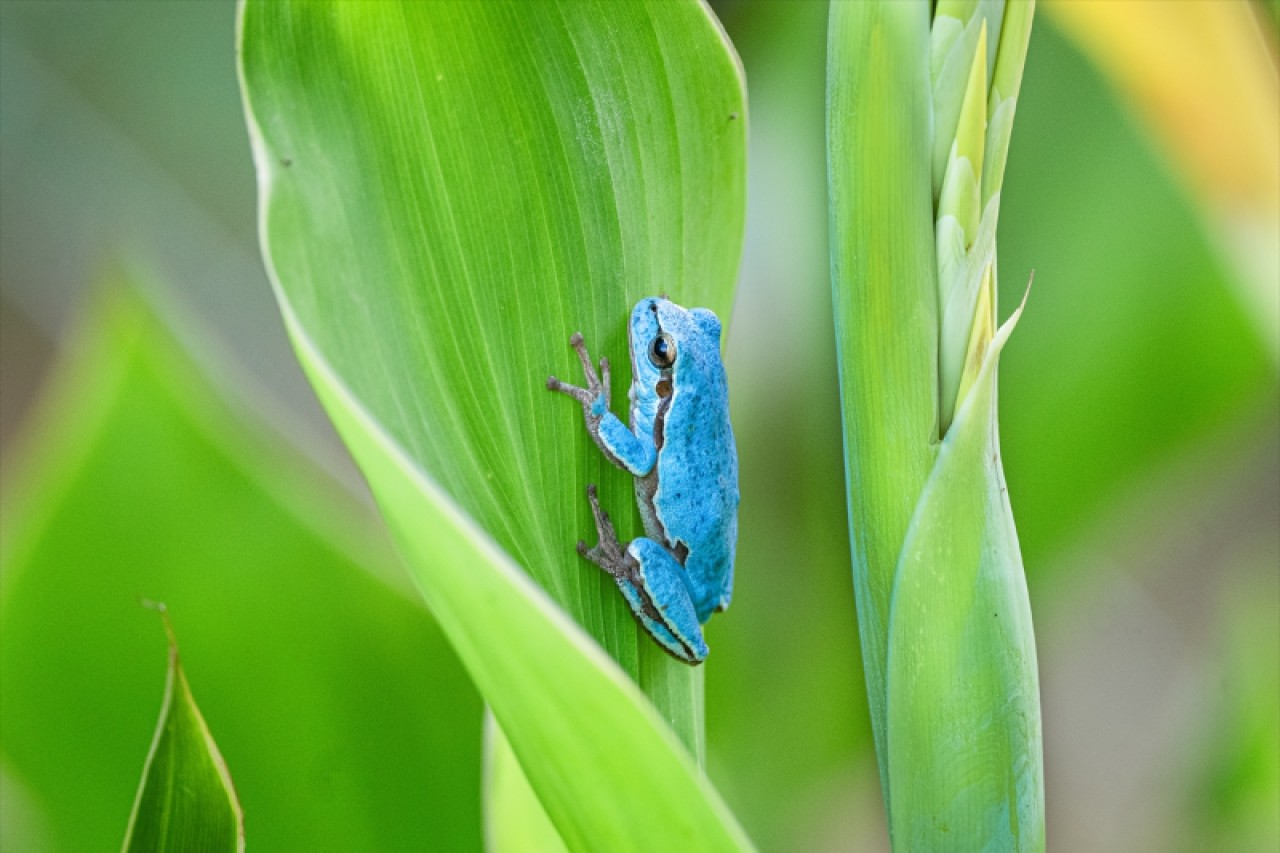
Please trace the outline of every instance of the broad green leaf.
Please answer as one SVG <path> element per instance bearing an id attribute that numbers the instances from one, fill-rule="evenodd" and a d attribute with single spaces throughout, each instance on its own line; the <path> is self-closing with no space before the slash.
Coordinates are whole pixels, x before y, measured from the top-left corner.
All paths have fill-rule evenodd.
<path id="1" fill-rule="evenodd" d="M 657 292 L 728 315 L 742 234 L 745 113 L 740 70 L 715 21 L 700 3 L 315 4 L 245 2 L 241 15 L 241 73 L 262 194 L 262 237 L 270 271 L 298 356 L 379 500 L 420 587 L 495 713 L 543 804 L 570 846 L 701 842 L 712 847 L 745 843 L 667 723 L 695 756 L 701 756 L 701 673 L 669 659 L 635 624 L 612 581 L 576 556 L 574 542 L 593 536 L 583 487 L 595 481 L 626 539 L 640 530 L 629 477 L 605 464 L 584 432 L 580 410 L 545 390 L 546 375 L 576 376 L 569 336 L 581 330 L 596 357 L 608 356 L 615 367 L 614 388 L 626 387 L 625 320 L 636 299 Z M 579 622 L 623 666 L 620 671 L 573 624 Z M 658 714 L 626 678 L 625 671 L 651 696 Z"/>
<path id="2" fill-rule="evenodd" d="M 889 790 L 885 753 L 885 681 L 890 600 L 899 552 L 918 497 L 933 465 L 937 435 L 937 307 L 930 149 L 929 2 L 915 0 L 894 3 L 834 2 L 831 7 L 828 60 L 828 134 L 832 284 L 840 376 L 854 586 L 870 708 L 884 790 Z"/>
<path id="3" fill-rule="evenodd" d="M 245 850 L 244 817 L 228 769 L 193 696 L 180 660 L 176 639 L 165 614 L 165 624 L 169 644 L 166 682 L 159 722 L 147 758 L 122 849 L 128 853 L 154 853 L 158 851 L 241 851 Z"/>
<path id="4" fill-rule="evenodd" d="M 245 808 L 251 850 L 476 850 L 480 843 L 480 701 L 408 581 L 375 514 L 253 418 L 216 395 L 161 324 L 128 293 L 114 290 L 93 304 L 89 323 L 75 332 L 35 415 L 5 460 L 0 569 L 0 746 L 5 775 L 39 811 L 34 822 L 6 800 L 0 827 L 32 822 L 44 828 L 44 845 L 21 849 L 68 851 L 119 849 L 152 733 L 164 680 L 158 663 L 155 615 L 139 607 L 139 598 L 163 600 L 180 619 L 183 656 Z M 403 577 L 398 589 L 384 578 Z"/>
<path id="5" fill-rule="evenodd" d="M 999 353 L 1017 321 L 1017 311 L 992 340 L 981 372 L 943 441 L 936 464 L 918 504 L 902 550 L 892 602 L 888 654 L 887 697 L 891 830 L 895 845 L 905 850 L 1043 850 L 1044 815 L 1038 679 L 1030 610 L 1019 548 L 999 457 L 995 388 Z"/>
<path id="6" fill-rule="evenodd" d="M 686 306 L 705 305 L 727 320 L 741 244 L 744 209 L 744 99 L 740 69 L 713 17 L 697 2 L 365 3 L 249 3 L 241 8 L 241 71 L 262 195 L 262 238 L 280 301 L 381 432 L 403 450 L 403 463 L 426 475 L 563 607 L 638 681 L 695 754 L 701 752 L 701 675 L 669 658 L 636 627 L 612 580 L 576 556 L 574 544 L 595 536 L 583 489 L 594 481 L 624 540 L 640 531 L 630 477 L 606 464 L 584 433 L 580 409 L 545 389 L 546 376 L 576 377 L 580 369 L 567 341 L 581 330 L 595 358 L 607 356 L 614 366 L 615 407 L 629 381 L 625 320 L 637 299 L 662 291 Z"/>
<path id="7" fill-rule="evenodd" d="M 646 850 L 653 849 L 739 850 L 751 846 L 678 738 L 625 673 L 431 481 L 409 461 L 323 361 L 286 305 L 285 319 L 301 361 L 330 416 L 365 473 L 425 598 L 493 711 L 542 804 L 570 849 Z"/>

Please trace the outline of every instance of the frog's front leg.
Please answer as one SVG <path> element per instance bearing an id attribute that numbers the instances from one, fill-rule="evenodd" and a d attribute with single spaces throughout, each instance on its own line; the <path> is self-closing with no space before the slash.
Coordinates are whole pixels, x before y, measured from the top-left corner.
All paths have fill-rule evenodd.
<path id="1" fill-rule="evenodd" d="M 705 660 L 708 651 L 686 582 L 684 569 L 674 556 L 659 544 L 647 538 L 637 538 L 623 548 L 609 517 L 600 507 L 595 486 L 589 485 L 587 491 L 599 537 L 598 545 L 589 549 L 582 540 L 577 545 L 578 553 L 612 575 L 638 620 L 666 651 L 683 662 L 696 664 Z"/>
<path id="2" fill-rule="evenodd" d="M 565 383 L 553 376 L 547 379 L 547 389 L 570 395 L 582 405 L 587 430 L 592 439 L 611 462 L 636 476 L 645 476 L 656 463 L 657 451 L 651 435 L 636 436 L 610 410 L 610 368 L 607 358 L 601 358 L 598 374 L 587 352 L 582 335 L 575 332 L 570 341 L 583 366 L 587 387 L 583 388 Z"/>

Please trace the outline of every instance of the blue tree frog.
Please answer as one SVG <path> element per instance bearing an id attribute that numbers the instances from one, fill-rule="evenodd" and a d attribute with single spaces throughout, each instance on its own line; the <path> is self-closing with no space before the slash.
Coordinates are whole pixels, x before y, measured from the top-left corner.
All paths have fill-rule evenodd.
<path id="1" fill-rule="evenodd" d="M 701 628 L 713 613 L 726 609 L 731 599 L 739 497 L 736 447 L 729 419 L 726 378 L 720 355 L 721 324 L 713 312 L 700 308 L 687 310 L 661 296 L 640 300 L 631 314 L 628 333 L 633 380 L 630 390 L 630 428 L 610 411 L 610 371 L 607 359 L 601 359 L 597 373 L 579 332 L 569 340 L 583 365 L 586 389 L 548 378 L 547 389 L 568 394 L 582 405 L 587 431 L 608 460 L 634 476 L 635 492 L 646 535 L 622 546 L 608 515 L 600 506 L 594 484 L 587 491 L 599 541 L 593 549 L 578 541 L 578 553 L 612 575 L 639 623 L 674 657 L 689 664 L 700 664 L 709 653 Z"/>

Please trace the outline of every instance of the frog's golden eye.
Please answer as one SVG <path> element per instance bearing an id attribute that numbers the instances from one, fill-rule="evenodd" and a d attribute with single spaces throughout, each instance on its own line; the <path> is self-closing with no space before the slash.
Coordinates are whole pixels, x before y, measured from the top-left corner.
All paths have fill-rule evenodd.
<path id="1" fill-rule="evenodd" d="M 659 369 L 669 369 L 674 363 L 677 355 L 675 342 L 665 333 L 661 333 L 652 340 L 649 349 L 649 358 L 652 364 Z"/>

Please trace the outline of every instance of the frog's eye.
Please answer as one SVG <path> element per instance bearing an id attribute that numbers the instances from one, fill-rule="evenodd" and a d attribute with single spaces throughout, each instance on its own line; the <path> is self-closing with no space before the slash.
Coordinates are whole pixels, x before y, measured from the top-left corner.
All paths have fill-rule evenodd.
<path id="1" fill-rule="evenodd" d="M 662 333 L 655 337 L 652 341 L 649 348 L 649 359 L 654 366 L 660 369 L 669 369 L 674 363 L 677 355 L 675 343 L 668 334 Z"/>

